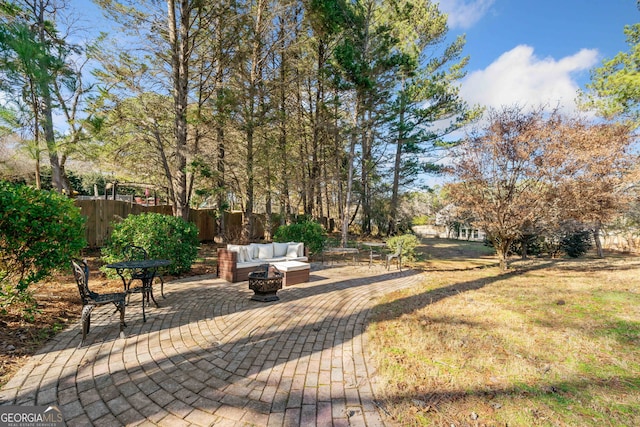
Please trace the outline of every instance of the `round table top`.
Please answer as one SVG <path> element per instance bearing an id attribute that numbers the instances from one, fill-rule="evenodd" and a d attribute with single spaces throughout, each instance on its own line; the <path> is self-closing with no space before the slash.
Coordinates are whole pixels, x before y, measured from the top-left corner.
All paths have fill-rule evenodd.
<path id="1" fill-rule="evenodd" d="M 112 263 L 106 265 L 107 268 L 120 269 L 135 269 L 156 268 L 166 266 L 172 263 L 170 260 L 160 259 L 147 259 L 145 260 L 137 260 L 123 261 Z"/>
<path id="2" fill-rule="evenodd" d="M 386 246 L 386 243 L 382 242 L 362 242 L 360 243 L 364 246 L 377 247 L 382 247 Z"/>

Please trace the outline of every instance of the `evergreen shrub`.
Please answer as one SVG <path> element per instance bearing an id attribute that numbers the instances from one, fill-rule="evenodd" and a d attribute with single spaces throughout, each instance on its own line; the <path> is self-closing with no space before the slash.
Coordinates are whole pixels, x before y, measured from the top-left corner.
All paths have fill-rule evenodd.
<path id="1" fill-rule="evenodd" d="M 326 233 L 324 229 L 319 223 L 313 221 L 305 220 L 304 221 L 278 227 L 274 235 L 273 240 L 276 242 L 303 242 L 308 249 L 310 255 L 316 254 L 321 252 L 324 246 L 326 238 Z"/>
<path id="2" fill-rule="evenodd" d="M 561 242 L 561 247 L 568 256 L 573 258 L 577 258 L 587 253 L 592 247 L 592 242 L 591 233 L 588 231 L 579 231 L 566 235 Z"/>
<path id="3" fill-rule="evenodd" d="M 167 274 L 177 275 L 189 271 L 198 254 L 199 243 L 198 236 L 198 230 L 195 224 L 186 221 L 178 217 L 156 213 L 145 213 L 138 215 L 130 215 L 121 221 L 112 223 L 112 232 L 101 251 L 103 262 L 108 263 L 121 261 L 123 250 L 127 245 L 141 246 L 147 251 L 149 258 L 160 259 L 168 259 L 173 262 L 163 269 Z M 114 274 L 107 269 L 106 274 Z"/>
<path id="4" fill-rule="evenodd" d="M 0 311 L 15 302 L 27 302 L 31 300 L 28 290 L 29 286 L 48 277 L 56 270 L 69 267 L 70 259 L 77 256 L 86 245 L 84 224 L 85 219 L 71 199 L 56 192 L 39 190 L 25 185 L 0 181 Z"/>
<path id="5" fill-rule="evenodd" d="M 411 261 L 416 261 L 416 256 L 415 249 L 420 243 L 419 239 L 413 234 L 405 234 L 392 237 L 387 240 L 387 246 L 389 250 L 393 253 L 395 253 L 401 241 L 402 243 L 402 258 Z"/>

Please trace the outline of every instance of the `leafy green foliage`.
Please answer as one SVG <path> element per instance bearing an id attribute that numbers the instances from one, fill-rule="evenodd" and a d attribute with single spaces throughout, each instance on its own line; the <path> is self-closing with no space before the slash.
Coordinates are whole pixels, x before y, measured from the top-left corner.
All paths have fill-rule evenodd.
<path id="1" fill-rule="evenodd" d="M 54 192 L 42 191 L 23 185 L 17 185 L 4 181 L 0 181 L 0 308 L 5 307 L 16 301 L 27 301 L 29 297 L 27 290 L 30 285 L 47 277 L 56 269 L 67 266 L 69 259 L 79 254 L 80 250 L 86 246 L 84 231 L 84 218 L 71 199 Z"/>
<path id="2" fill-rule="evenodd" d="M 431 218 L 427 215 L 421 215 L 414 217 L 412 220 L 412 225 L 427 225 L 431 223 L 432 222 Z"/>
<path id="3" fill-rule="evenodd" d="M 420 243 L 418 237 L 413 234 L 405 234 L 403 235 L 395 236 L 387 240 L 387 246 L 391 252 L 395 252 L 400 244 L 402 242 L 402 257 L 407 260 L 414 261 L 416 260 L 416 254 L 415 249 Z"/>
<path id="4" fill-rule="evenodd" d="M 322 251 L 326 237 L 326 233 L 322 226 L 319 223 L 311 221 L 303 221 L 301 222 L 279 227 L 274 235 L 274 241 L 279 242 L 303 242 L 308 249 L 310 254 L 315 254 Z"/>
<path id="5" fill-rule="evenodd" d="M 621 52 L 611 59 L 604 60 L 601 66 L 592 71 L 591 83 L 587 85 L 587 92 L 581 95 L 582 107 L 593 108 L 605 118 L 614 118 L 619 117 L 630 121 L 636 125 L 640 125 L 640 76 L 637 71 L 640 58 L 640 24 L 625 26 L 624 31 L 629 48 L 629 52 Z"/>
<path id="6" fill-rule="evenodd" d="M 544 236 L 534 235 L 523 235 L 522 237 L 513 242 L 510 249 L 510 253 L 514 253 L 522 256 L 526 255 L 531 256 L 537 256 L 541 255 L 544 251 L 546 243 Z"/>
<path id="7" fill-rule="evenodd" d="M 168 274 L 179 274 L 188 271 L 197 257 L 199 244 L 198 237 L 198 229 L 194 224 L 177 217 L 155 213 L 145 213 L 138 215 L 130 215 L 120 222 L 112 224 L 113 230 L 105 246 L 101 249 L 102 259 L 105 263 L 109 263 L 123 260 L 123 250 L 128 244 L 143 247 L 147 252 L 150 258 L 165 259 L 171 260 L 172 264 L 165 268 Z"/>

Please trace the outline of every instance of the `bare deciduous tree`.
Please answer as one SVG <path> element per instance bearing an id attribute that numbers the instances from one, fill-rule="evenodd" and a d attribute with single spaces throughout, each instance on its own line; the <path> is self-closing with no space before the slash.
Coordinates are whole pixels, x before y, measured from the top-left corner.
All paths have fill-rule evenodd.
<path id="1" fill-rule="evenodd" d="M 574 220 L 590 226 L 597 235 L 601 223 L 611 218 L 625 201 L 623 185 L 633 167 L 634 159 L 628 150 L 633 141 L 626 126 L 605 124 L 592 125 L 579 118 L 567 118 L 555 110 L 549 113 L 542 108 L 527 113 L 516 106 L 499 111 L 491 110 L 487 127 L 470 136 L 458 149 L 455 163 L 451 170 L 458 180 L 451 188 L 451 196 L 461 209 L 470 212 L 476 226 L 483 228 L 493 240 L 503 269 L 507 269 L 507 256 L 512 243 L 532 229 L 550 228 L 561 221 Z"/>

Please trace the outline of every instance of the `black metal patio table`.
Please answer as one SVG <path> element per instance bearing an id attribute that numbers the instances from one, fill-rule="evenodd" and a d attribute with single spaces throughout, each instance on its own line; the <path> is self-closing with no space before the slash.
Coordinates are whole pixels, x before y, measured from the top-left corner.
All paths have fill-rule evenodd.
<path id="1" fill-rule="evenodd" d="M 159 268 L 169 265 L 172 261 L 161 259 L 146 259 L 144 260 L 134 260 L 124 261 L 107 264 L 106 267 L 114 269 L 123 280 L 124 290 L 127 294 L 138 293 L 142 293 L 142 301 L 143 321 L 146 322 L 145 305 L 145 298 L 148 305 L 152 299 L 157 308 L 159 306 L 153 295 L 153 281 Z M 131 284 L 132 280 L 127 281 L 127 271 L 131 276 L 131 278 L 141 280 L 142 286 L 131 288 Z"/>

